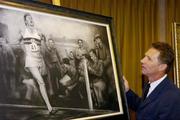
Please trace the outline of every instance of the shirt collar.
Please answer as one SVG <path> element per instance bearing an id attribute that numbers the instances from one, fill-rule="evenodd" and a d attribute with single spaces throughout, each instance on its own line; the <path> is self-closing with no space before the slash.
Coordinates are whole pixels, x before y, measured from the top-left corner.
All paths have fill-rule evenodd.
<path id="1" fill-rule="evenodd" d="M 151 83 L 150 84 L 150 88 L 148 94 L 147 95 L 148 97 L 150 93 L 163 81 L 167 76 L 167 74 L 164 75 L 164 76 L 157 80 Z"/>
<path id="2" fill-rule="evenodd" d="M 149 81 L 151 87 L 152 84 L 153 85 L 158 84 L 165 79 L 166 76 L 167 78 L 167 74 L 164 75 L 164 76 L 157 80 L 151 83 Z"/>

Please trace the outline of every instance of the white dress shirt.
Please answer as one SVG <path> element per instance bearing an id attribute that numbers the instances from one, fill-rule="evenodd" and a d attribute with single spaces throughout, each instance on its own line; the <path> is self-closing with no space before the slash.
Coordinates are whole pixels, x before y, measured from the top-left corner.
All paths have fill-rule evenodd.
<path id="1" fill-rule="evenodd" d="M 166 73 L 164 76 L 157 80 L 151 83 L 150 82 L 150 87 L 148 93 L 146 97 L 148 97 L 157 86 L 164 80 L 167 75 Z"/>

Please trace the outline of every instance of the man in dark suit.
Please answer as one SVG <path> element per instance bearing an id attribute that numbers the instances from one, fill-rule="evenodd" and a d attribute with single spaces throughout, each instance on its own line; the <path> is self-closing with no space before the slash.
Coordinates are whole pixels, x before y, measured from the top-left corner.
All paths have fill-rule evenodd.
<path id="1" fill-rule="evenodd" d="M 169 70 L 173 63 L 174 57 L 174 53 L 172 49 L 168 44 L 161 42 L 155 42 L 157 43 L 153 43 L 151 48 L 145 53 L 145 57 L 141 60 L 142 68 L 142 73 L 147 77 L 149 81 L 148 84 L 150 85 L 148 91 L 147 88 L 147 84 L 145 87 L 144 94 L 141 98 L 133 92 L 129 87 L 128 82 L 124 76 L 124 82 L 126 94 L 128 105 L 132 110 L 136 111 L 137 115 L 137 120 L 180 120 L 180 91 L 167 76 L 167 74 Z"/>

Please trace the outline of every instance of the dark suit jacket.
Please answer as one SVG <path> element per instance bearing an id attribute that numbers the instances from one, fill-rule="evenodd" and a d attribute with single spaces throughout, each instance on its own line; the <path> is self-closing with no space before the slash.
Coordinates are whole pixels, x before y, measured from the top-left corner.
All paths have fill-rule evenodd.
<path id="1" fill-rule="evenodd" d="M 139 97 L 131 90 L 129 90 L 126 94 L 128 104 L 129 108 L 133 109 L 137 114 L 137 120 L 180 120 L 180 90 L 170 81 L 168 77 L 166 77 L 152 92 L 144 101 Z"/>

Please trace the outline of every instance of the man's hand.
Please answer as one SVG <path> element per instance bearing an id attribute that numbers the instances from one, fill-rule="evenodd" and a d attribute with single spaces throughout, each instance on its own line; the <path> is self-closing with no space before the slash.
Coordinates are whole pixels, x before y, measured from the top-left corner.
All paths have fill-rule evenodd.
<path id="1" fill-rule="evenodd" d="M 125 88 L 125 92 L 128 92 L 130 88 L 129 89 L 129 84 L 126 78 L 125 77 L 124 75 L 123 78 Z"/>

